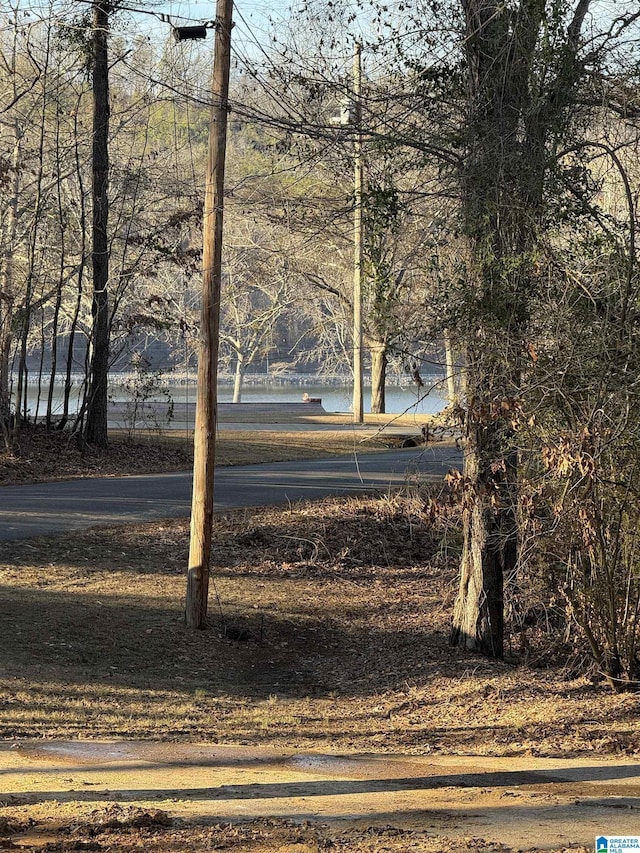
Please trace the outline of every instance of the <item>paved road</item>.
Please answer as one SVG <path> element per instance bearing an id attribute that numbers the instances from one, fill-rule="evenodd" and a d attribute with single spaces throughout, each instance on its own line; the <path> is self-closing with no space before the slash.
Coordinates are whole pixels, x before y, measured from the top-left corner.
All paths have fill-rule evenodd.
<path id="1" fill-rule="evenodd" d="M 109 525 L 189 516 L 191 501 L 191 473 L 173 473 L 168 474 L 76 480 L 0 487 L 0 540 L 12 540 L 99 525 Z M 461 466 L 461 454 L 452 448 L 415 449 L 344 456 L 327 459 L 220 468 L 216 470 L 215 501 L 217 510 L 282 503 L 303 499 L 315 499 L 327 496 L 386 489 L 399 486 L 417 476 L 441 479 L 450 468 Z"/>

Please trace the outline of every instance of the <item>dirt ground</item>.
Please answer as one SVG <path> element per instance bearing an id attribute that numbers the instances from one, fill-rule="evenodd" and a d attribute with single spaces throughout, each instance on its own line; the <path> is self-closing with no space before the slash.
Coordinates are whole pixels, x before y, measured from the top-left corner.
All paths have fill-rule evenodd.
<path id="1" fill-rule="evenodd" d="M 345 755 L 287 752 L 261 747 L 111 741 L 33 742 L 1 750 L 3 797 L 12 807 L 4 826 L 11 842 L 20 846 L 75 845 L 70 849 L 114 849 L 129 849 L 134 843 L 162 851 L 179 842 L 181 849 L 283 849 L 283 840 L 314 850 L 335 848 L 337 838 L 350 850 L 458 850 L 590 847 L 597 834 L 633 835 L 637 830 L 636 797 L 640 784 L 640 767 L 631 760 L 495 758 L 440 756 Z M 235 829 L 235 843 L 220 837 L 223 828 Z M 257 837 L 246 832 L 249 828 L 261 830 Z"/>
<path id="2" fill-rule="evenodd" d="M 187 524 L 179 521 L 6 543 L 0 545 L 0 757 L 0 848 L 25 847 L 33 850 L 178 851 L 232 850 L 289 853 L 328 850 L 379 853 L 586 847 L 573 825 L 592 832 L 640 830 L 638 763 L 640 732 L 638 694 L 613 695 L 589 670 L 579 644 L 562 645 L 547 625 L 532 624 L 512 637 L 506 662 L 490 662 L 449 647 L 447 641 L 460 541 L 455 511 L 434 514 L 431 497 L 411 494 L 238 512 L 217 519 L 208 631 L 188 632 L 182 621 L 188 541 Z M 278 777 L 282 784 L 371 778 L 361 762 L 348 770 L 323 763 L 319 756 L 384 757 L 377 779 L 397 775 L 433 776 L 463 760 L 487 776 L 434 786 L 428 802 L 423 785 L 411 814 L 410 785 L 389 790 L 393 809 L 379 799 L 384 792 L 364 786 L 359 807 L 306 807 L 307 789 L 291 793 L 300 808 L 287 807 L 284 796 L 268 797 L 259 809 L 250 786 L 237 809 L 183 809 L 181 789 L 218 784 L 196 779 L 179 751 L 195 745 L 253 750 L 256 772 L 266 772 L 255 750 L 270 750 L 293 776 Z M 128 787 L 102 778 L 110 765 L 82 758 L 29 768 L 38 747 L 60 742 L 89 745 L 133 743 L 170 750 L 172 773 L 188 772 L 182 787 L 161 781 L 162 763 L 139 754 L 134 763 L 152 773 L 164 795 L 145 799 L 146 783 L 136 782 L 132 796 L 110 796 Z M 549 767 L 569 759 L 589 769 L 586 788 L 567 786 L 565 777 L 499 780 L 492 772 Z M 498 829 L 483 818 L 491 810 L 511 826 L 539 821 L 539 838 Z M 224 784 L 235 784 L 239 762 L 224 761 Z M 308 767 L 290 766 L 294 756 L 315 756 Z M 607 828 L 597 821 L 608 813 Z"/>

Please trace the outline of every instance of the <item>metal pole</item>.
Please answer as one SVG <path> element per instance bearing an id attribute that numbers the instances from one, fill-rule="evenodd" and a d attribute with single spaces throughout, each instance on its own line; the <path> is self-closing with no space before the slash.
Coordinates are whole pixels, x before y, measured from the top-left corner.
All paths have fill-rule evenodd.
<path id="1" fill-rule="evenodd" d="M 194 462 L 190 544 L 185 618 L 188 627 L 202 629 L 206 627 L 211 546 L 212 539 L 215 442 L 217 419 L 217 379 L 223 223 L 223 208 L 232 16 L 233 0 L 217 0 L 215 45 L 212 87 L 212 102 L 203 226 L 203 269 L 198 379 L 194 441 Z"/>
<path id="2" fill-rule="evenodd" d="M 354 97 L 354 121 L 356 132 L 354 147 L 354 260 L 353 295 L 353 376 L 354 380 L 353 399 L 353 423 L 364 423 L 362 349 L 363 340 L 362 327 L 362 198 L 363 175 L 361 118 L 361 45 L 355 44 L 353 75 Z"/>

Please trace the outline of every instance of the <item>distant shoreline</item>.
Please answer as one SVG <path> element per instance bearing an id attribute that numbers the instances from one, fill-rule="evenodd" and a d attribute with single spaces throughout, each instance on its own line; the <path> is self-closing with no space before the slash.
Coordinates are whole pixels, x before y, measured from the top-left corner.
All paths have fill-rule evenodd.
<path id="1" fill-rule="evenodd" d="M 282 375 L 260 374 L 246 374 L 243 380 L 243 386 L 264 387 L 270 386 L 279 387 L 298 387 L 305 386 L 347 388 L 351 387 L 351 379 L 347 376 L 332 374 L 290 374 Z M 149 368 L 149 374 L 158 373 L 158 382 L 171 386 L 182 386 L 187 385 L 196 387 L 196 372 L 188 374 Z M 391 374 L 386 381 L 386 388 L 416 389 L 417 384 L 404 374 Z M 110 373 L 108 379 L 110 385 L 119 386 L 138 379 L 138 374 L 129 371 Z M 443 376 L 439 374 L 424 374 L 423 379 L 425 385 L 434 385 L 443 382 Z M 224 386 L 234 386 L 234 374 L 222 373 L 218 375 L 218 384 Z M 85 379 L 84 374 L 74 374 L 71 378 L 72 387 L 78 387 Z M 31 386 L 39 384 L 38 376 L 28 375 L 27 384 Z M 61 375 L 56 378 L 56 386 L 64 386 L 64 377 Z M 370 387 L 371 378 L 365 374 L 364 380 L 365 386 Z"/>

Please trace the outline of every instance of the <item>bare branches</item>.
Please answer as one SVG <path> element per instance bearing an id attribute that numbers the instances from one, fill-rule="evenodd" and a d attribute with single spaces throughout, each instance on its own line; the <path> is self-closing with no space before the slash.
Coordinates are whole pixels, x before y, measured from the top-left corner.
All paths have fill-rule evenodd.
<path id="1" fill-rule="evenodd" d="M 637 269 L 637 257 L 635 237 L 636 231 L 636 211 L 632 187 L 627 171 L 624 166 L 621 159 L 612 147 L 600 141 L 585 140 L 566 149 L 557 156 L 559 160 L 568 154 L 588 148 L 593 148 L 603 151 L 614 162 L 623 183 L 628 215 L 628 264 L 626 278 L 626 288 L 622 311 L 621 326 L 625 325 L 630 305 L 633 276 Z"/>

